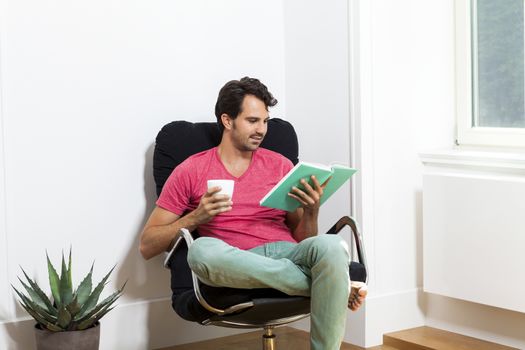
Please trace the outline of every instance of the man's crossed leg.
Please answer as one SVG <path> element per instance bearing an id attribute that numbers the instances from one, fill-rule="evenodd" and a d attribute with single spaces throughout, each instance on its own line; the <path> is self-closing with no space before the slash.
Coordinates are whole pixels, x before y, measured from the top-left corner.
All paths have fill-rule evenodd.
<path id="1" fill-rule="evenodd" d="M 335 235 L 320 235 L 303 240 L 299 243 L 283 242 L 274 242 L 245 251 L 231 246 L 218 239 L 206 237 L 197 239 L 189 249 L 188 262 L 191 268 L 199 277 L 203 283 L 213 286 L 240 288 L 275 288 L 287 294 L 311 297 L 311 349 L 335 350 L 339 349 L 344 333 L 346 318 L 346 307 L 355 311 L 362 305 L 367 293 L 365 283 L 354 282 L 351 289 L 348 272 L 349 260 L 348 246 L 343 239 Z"/>

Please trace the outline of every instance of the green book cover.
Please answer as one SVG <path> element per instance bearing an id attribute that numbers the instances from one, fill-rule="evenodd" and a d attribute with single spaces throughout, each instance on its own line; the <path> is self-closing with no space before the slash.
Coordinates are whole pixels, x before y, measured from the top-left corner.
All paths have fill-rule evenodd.
<path id="1" fill-rule="evenodd" d="M 299 162 L 296 166 L 289 171 L 265 196 L 260 202 L 261 207 L 262 206 L 289 211 L 295 211 L 300 205 L 298 201 L 288 196 L 288 194 L 294 186 L 301 188 L 300 179 L 306 179 L 310 185 L 312 185 L 311 176 L 315 175 L 321 185 L 332 175 L 332 178 L 324 189 L 321 199 L 321 205 L 346 182 L 357 170 L 343 165 L 338 165 L 328 166 L 320 164 L 316 164 L 303 162 Z"/>

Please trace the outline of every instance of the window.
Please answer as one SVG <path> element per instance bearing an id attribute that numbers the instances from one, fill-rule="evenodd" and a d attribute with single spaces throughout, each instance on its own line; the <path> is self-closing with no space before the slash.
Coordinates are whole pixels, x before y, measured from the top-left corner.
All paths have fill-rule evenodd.
<path id="1" fill-rule="evenodd" d="M 525 65 L 524 48 L 524 7 L 523 0 L 458 0 L 456 4 L 456 88 L 458 128 L 457 133 L 457 143 L 461 145 L 480 145 L 525 147 L 525 120 L 524 69 Z"/>

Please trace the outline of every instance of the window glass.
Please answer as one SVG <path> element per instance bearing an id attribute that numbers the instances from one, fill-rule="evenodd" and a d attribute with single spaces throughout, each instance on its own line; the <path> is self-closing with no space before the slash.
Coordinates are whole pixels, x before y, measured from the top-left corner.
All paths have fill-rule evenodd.
<path id="1" fill-rule="evenodd" d="M 473 127 L 525 128 L 524 71 L 524 0 L 473 0 L 472 26 L 473 60 L 472 64 L 474 81 L 473 82 Z"/>

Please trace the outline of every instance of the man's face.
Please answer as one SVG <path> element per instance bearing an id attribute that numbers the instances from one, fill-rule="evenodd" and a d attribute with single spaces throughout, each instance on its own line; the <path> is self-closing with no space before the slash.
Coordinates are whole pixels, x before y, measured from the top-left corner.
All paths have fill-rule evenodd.
<path id="1" fill-rule="evenodd" d="M 236 119 L 232 120 L 231 135 L 231 139 L 234 146 L 241 151 L 254 151 L 260 146 L 267 131 L 267 124 L 269 117 L 266 107 L 263 101 L 252 95 L 246 95 L 243 101 L 241 111 Z"/>

